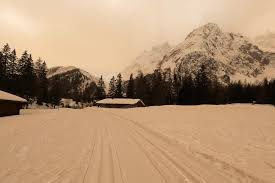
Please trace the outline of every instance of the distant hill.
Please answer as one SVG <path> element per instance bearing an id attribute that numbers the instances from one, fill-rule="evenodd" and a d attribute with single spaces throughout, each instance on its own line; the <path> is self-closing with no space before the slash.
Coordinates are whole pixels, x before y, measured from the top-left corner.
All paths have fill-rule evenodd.
<path id="1" fill-rule="evenodd" d="M 87 99 L 91 98 L 95 93 L 96 91 L 96 83 L 98 82 L 98 78 L 79 68 L 72 66 L 65 67 L 61 66 L 57 66 L 59 67 L 54 67 L 49 69 L 47 76 L 49 80 L 50 84 L 49 88 L 51 89 L 56 84 L 60 85 L 60 94 L 62 98 L 72 98 L 76 100 Z"/>

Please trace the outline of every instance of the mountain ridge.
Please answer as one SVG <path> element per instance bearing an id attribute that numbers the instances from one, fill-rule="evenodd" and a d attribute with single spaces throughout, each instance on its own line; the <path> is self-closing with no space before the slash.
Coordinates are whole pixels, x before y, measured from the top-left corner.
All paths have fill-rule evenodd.
<path id="1" fill-rule="evenodd" d="M 267 74 L 265 75 L 266 70 L 274 67 L 270 64 L 270 56 L 256 45 L 251 42 L 248 38 L 240 34 L 225 32 L 216 24 L 212 23 L 207 24 L 195 29 L 187 35 L 184 41 L 171 48 L 164 53 L 160 53 L 156 58 L 161 58 L 154 61 L 155 65 L 163 69 L 177 70 L 181 74 L 188 72 L 192 73 L 196 72 L 201 65 L 204 64 L 213 70 L 218 77 L 222 82 L 238 80 L 253 82 L 266 76 L 271 77 Z M 146 54 L 142 54 L 144 67 L 150 67 L 151 62 L 149 57 L 146 63 Z M 144 71 L 133 64 L 127 68 L 129 73 L 131 71 L 137 72 L 137 70 Z M 157 52 L 151 51 L 153 54 L 157 55 Z M 153 69 L 149 70 L 152 74 Z M 147 70 L 144 74 L 148 74 Z M 139 61 L 137 58 L 136 62 Z M 121 73 L 126 73 L 125 71 Z"/>
<path id="2" fill-rule="evenodd" d="M 56 66 L 58 67 L 53 67 L 49 69 L 47 76 L 49 80 L 50 87 L 48 88 L 56 87 L 56 85 L 58 85 L 62 86 L 59 91 L 62 98 L 72 98 L 76 100 L 80 100 L 84 97 L 89 98 L 95 94 L 97 86 L 96 85 L 99 79 L 86 71 L 81 69 L 74 66 Z"/>

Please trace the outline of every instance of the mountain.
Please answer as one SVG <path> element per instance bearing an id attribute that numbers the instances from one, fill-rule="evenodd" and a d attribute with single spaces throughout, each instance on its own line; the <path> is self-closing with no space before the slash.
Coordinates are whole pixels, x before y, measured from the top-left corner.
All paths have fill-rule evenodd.
<path id="1" fill-rule="evenodd" d="M 55 85 L 63 86 L 59 89 L 60 94 L 62 98 L 72 98 L 76 100 L 80 100 L 84 97 L 88 97 L 94 95 L 94 94 L 96 90 L 96 83 L 98 82 L 98 78 L 81 69 L 77 68 L 73 66 L 64 67 L 62 66 L 57 66 L 59 67 L 54 67 L 49 69 L 47 76 L 49 80 L 50 84 L 50 88 L 51 88 Z"/>
<path id="2" fill-rule="evenodd" d="M 62 75 L 70 73 L 78 72 L 82 74 L 87 79 L 93 81 L 98 81 L 98 78 L 94 76 L 91 75 L 91 74 L 84 70 L 77 68 L 73 66 L 69 66 L 65 67 L 61 66 L 57 66 L 57 67 L 50 68 L 47 75 L 48 78 L 51 78 L 57 75 Z"/>
<path id="3" fill-rule="evenodd" d="M 168 43 L 164 43 L 164 44 L 153 47 L 150 51 L 145 51 L 133 61 L 133 63 L 127 67 L 127 68 L 122 71 L 122 75 L 124 79 L 128 79 L 131 74 L 132 74 L 135 76 L 137 75 L 140 70 L 141 72 L 142 70 L 143 74 L 148 74 L 153 72 L 157 67 L 159 63 L 159 61 L 163 59 L 163 58 L 172 48 Z"/>
<path id="4" fill-rule="evenodd" d="M 262 50 L 270 52 L 274 52 L 275 54 L 275 32 L 265 32 L 267 33 L 257 36 L 254 40 L 255 44 L 257 44 Z"/>
<path id="5" fill-rule="evenodd" d="M 249 82 L 254 82 L 259 79 L 265 77 L 265 70 L 273 67 L 270 63 L 270 56 L 249 41 L 249 39 L 239 34 L 224 32 L 217 24 L 209 23 L 194 30 L 187 36 L 185 40 L 165 53 L 158 53 L 163 57 L 157 61 L 155 59 L 153 66 L 158 65 L 164 70 L 168 68 L 179 71 L 180 75 L 187 72 L 193 74 L 199 69 L 202 64 L 217 75 L 220 81 L 227 83 L 231 80 L 245 80 Z M 144 65 L 148 68 L 151 62 L 149 59 L 147 62 L 143 60 Z M 155 52 L 154 54 L 159 54 Z"/>

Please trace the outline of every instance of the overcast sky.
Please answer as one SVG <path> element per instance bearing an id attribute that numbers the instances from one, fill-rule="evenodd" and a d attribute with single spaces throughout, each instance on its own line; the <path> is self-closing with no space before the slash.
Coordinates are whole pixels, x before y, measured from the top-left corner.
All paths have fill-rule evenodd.
<path id="1" fill-rule="evenodd" d="M 264 33 L 266 30 L 275 31 L 275 0 L 0 0 L 0 43 L 1 47 L 6 42 L 17 49 L 19 53 L 26 49 L 30 51 L 34 57 L 41 57 L 47 61 L 49 67 L 54 66 L 63 65 L 67 66 L 72 65 L 82 68 L 88 71 L 92 74 L 101 75 L 109 75 L 122 70 L 140 53 L 144 50 L 167 41 L 172 44 L 176 44 L 184 40 L 185 36 L 196 27 L 211 22 L 219 24 L 226 31 L 232 31 L 242 33 L 248 36 L 253 36 Z"/>

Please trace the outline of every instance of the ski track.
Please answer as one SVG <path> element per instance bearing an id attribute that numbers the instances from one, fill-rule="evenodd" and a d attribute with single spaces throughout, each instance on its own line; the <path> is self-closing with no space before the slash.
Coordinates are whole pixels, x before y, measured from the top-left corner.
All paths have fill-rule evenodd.
<path id="1" fill-rule="evenodd" d="M 235 166 L 230 163 L 181 143 L 162 132 L 157 128 L 150 127 L 141 121 L 123 115 L 124 112 L 108 109 L 89 108 L 82 110 L 74 110 L 66 109 L 42 111 L 38 112 L 34 110 L 19 116 L 0 118 L 0 183 L 37 183 L 141 183 L 244 183 L 272 183 L 245 170 Z M 264 162 L 267 166 L 274 170 L 273 162 Z M 267 138 L 262 130 L 258 129 L 259 133 L 263 138 Z M 191 136 L 194 141 L 199 142 L 196 136 Z M 210 148 L 203 144 L 200 145 L 206 149 L 211 150 Z"/>

